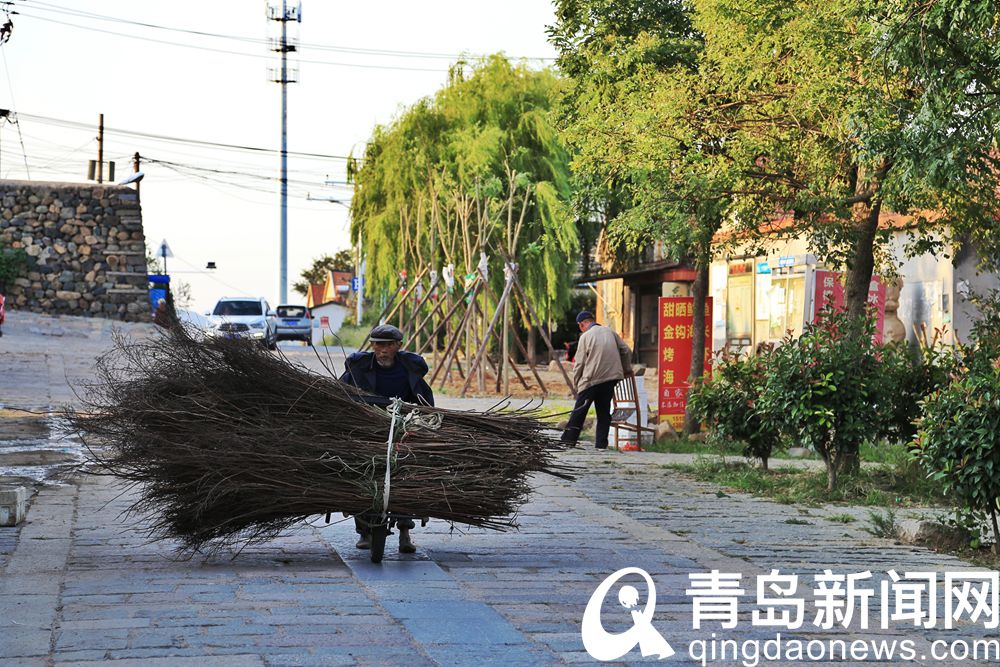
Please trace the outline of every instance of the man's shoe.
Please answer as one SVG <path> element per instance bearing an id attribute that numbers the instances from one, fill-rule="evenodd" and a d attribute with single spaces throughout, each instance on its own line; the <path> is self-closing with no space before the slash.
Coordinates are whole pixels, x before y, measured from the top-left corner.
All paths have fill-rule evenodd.
<path id="1" fill-rule="evenodd" d="M 605 450 L 609 447 L 606 444 L 604 445 L 595 445 L 595 449 L 601 450 Z"/>
<path id="2" fill-rule="evenodd" d="M 367 535 L 362 535 L 356 544 L 357 549 L 367 550 L 371 548 L 371 536 L 366 534 Z"/>
<path id="3" fill-rule="evenodd" d="M 409 535 L 409 529 L 400 529 L 399 534 L 399 552 L 409 554 L 415 553 L 416 548 Z"/>

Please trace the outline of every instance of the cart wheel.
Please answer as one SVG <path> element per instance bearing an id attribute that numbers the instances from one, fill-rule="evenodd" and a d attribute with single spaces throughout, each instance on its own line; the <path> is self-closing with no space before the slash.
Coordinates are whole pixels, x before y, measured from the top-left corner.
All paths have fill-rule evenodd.
<path id="1" fill-rule="evenodd" d="M 371 541 L 370 556 L 371 562 L 377 564 L 381 562 L 383 558 L 385 546 L 388 530 L 386 524 L 371 525 Z"/>

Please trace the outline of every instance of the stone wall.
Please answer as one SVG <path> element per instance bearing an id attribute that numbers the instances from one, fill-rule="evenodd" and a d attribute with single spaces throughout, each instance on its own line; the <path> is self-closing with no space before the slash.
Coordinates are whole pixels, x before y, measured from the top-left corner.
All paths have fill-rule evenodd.
<path id="1" fill-rule="evenodd" d="M 9 310 L 24 310 L 42 313 L 87 316 L 146 322 L 150 319 L 145 254 L 146 250 L 139 201 L 135 190 L 127 186 L 0 180 L 0 246 L 25 249 L 29 257 L 27 272 L 8 286 L 7 305 Z"/>

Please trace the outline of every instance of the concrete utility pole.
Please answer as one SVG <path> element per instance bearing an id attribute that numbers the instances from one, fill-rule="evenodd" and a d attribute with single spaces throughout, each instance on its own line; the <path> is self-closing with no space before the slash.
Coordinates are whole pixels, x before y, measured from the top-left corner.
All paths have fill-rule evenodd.
<path id="1" fill-rule="evenodd" d="M 281 84 L 281 136 L 280 251 L 279 303 L 287 303 L 287 191 L 287 84 L 297 82 L 297 72 L 288 68 L 287 58 L 288 53 L 297 51 L 294 41 L 289 41 L 287 27 L 289 21 L 301 22 L 301 5 L 290 9 L 287 5 L 287 0 L 282 0 L 280 8 L 268 6 L 268 19 L 279 22 L 281 27 L 281 39 L 272 42 L 271 50 L 281 54 L 281 68 L 275 72 L 272 68 L 270 79 Z"/>
<path id="2" fill-rule="evenodd" d="M 359 229 L 356 269 L 357 288 L 356 301 L 356 325 L 361 326 L 363 315 L 364 287 L 364 279 L 366 268 L 366 262 L 363 257 L 363 240 L 362 231 Z"/>
<path id="3" fill-rule="evenodd" d="M 133 173 L 140 173 L 140 155 L 138 151 L 134 153 L 133 160 Z M 137 198 L 139 195 L 140 185 L 139 181 L 135 181 Z"/>
<path id="4" fill-rule="evenodd" d="M 99 114 L 98 139 L 98 150 L 97 173 L 97 183 L 103 183 L 103 163 L 104 113 Z"/>

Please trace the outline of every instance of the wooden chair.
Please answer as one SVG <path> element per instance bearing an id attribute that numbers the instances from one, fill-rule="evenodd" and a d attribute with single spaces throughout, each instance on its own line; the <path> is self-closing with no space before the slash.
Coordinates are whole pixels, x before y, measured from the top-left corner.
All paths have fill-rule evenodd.
<path id="1" fill-rule="evenodd" d="M 625 378 L 615 386 L 612 408 L 611 423 L 614 433 L 616 447 L 620 447 L 620 439 L 619 430 L 635 434 L 637 445 L 641 446 L 642 434 L 646 432 L 653 434 L 655 439 L 655 428 L 640 425 L 641 419 L 641 412 L 638 400 L 637 386 L 634 374 Z"/>

